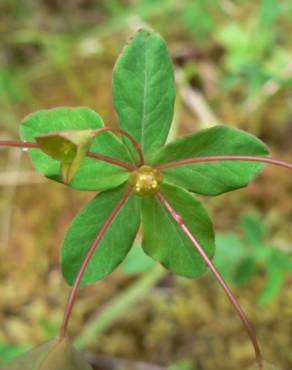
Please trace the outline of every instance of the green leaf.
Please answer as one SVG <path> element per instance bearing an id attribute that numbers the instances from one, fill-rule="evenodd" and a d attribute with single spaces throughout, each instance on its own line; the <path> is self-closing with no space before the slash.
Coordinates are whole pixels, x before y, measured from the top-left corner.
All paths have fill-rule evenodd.
<path id="1" fill-rule="evenodd" d="M 273 30 L 273 24 L 276 20 L 281 12 L 284 8 L 281 3 L 277 0 L 261 0 L 260 3 L 259 12 L 259 16 L 258 16 L 261 27 L 272 27 Z M 264 32 L 268 30 L 266 28 Z"/>
<path id="2" fill-rule="evenodd" d="M 6 344 L 8 343 L 0 342 L 0 365 L 1 365 L 5 362 L 7 362 L 15 357 L 20 355 L 27 351 L 30 347 L 26 345 Z"/>
<path id="3" fill-rule="evenodd" d="M 142 245 L 145 252 L 150 256 L 161 263 L 165 267 L 175 273 L 188 277 L 196 277 L 202 275 L 206 269 L 206 265 L 202 258 L 196 250 L 194 246 L 169 213 L 156 197 L 149 196 L 142 199 L 142 215 L 144 227 L 144 235 Z M 169 202 L 183 217 L 187 225 L 204 248 L 208 255 L 212 257 L 214 253 L 214 233 L 211 221 L 206 211 L 200 202 L 193 197 L 193 195 L 181 188 L 167 184 L 163 184 L 161 190 Z"/>
<path id="4" fill-rule="evenodd" d="M 258 304 L 263 305 L 267 304 L 275 298 L 279 292 L 284 283 L 285 279 L 285 275 L 286 271 L 291 271 L 291 260 L 290 255 L 283 251 L 272 247 L 273 248 L 266 248 L 270 250 L 270 254 L 269 258 L 267 262 L 267 278 L 266 283 L 260 294 L 258 300 Z"/>
<path id="5" fill-rule="evenodd" d="M 53 158 L 61 162 L 61 172 L 64 182 L 68 184 L 73 178 L 76 173 L 79 169 L 86 154 L 95 136 L 95 130 L 71 130 L 69 131 L 64 131 L 35 136 L 36 140 L 42 150 Z"/>
<path id="6" fill-rule="evenodd" d="M 257 265 L 255 259 L 252 257 L 248 256 L 240 262 L 236 267 L 236 270 L 234 274 L 233 279 L 234 283 L 239 284 L 243 284 L 245 283 L 254 276 L 256 275 L 257 271 Z"/>
<path id="7" fill-rule="evenodd" d="M 160 36 L 153 32 L 148 30 L 140 30 L 128 44 L 119 58 L 114 69 L 113 80 L 113 102 L 120 119 L 120 126 L 125 130 L 132 134 L 141 144 L 147 158 L 148 154 L 162 146 L 167 138 L 173 115 L 175 93 L 174 76 L 172 63 L 164 41 Z"/>
<path id="8" fill-rule="evenodd" d="M 267 280 L 265 285 L 259 296 L 258 300 L 258 304 L 263 305 L 267 304 L 275 298 L 279 292 L 284 283 L 285 278 L 285 274 L 281 267 L 279 266 L 271 260 L 268 265 L 267 268 Z"/>
<path id="9" fill-rule="evenodd" d="M 292 271 L 292 254 L 287 251 L 281 250 L 274 247 L 270 247 L 269 250 L 271 251 L 269 257 L 272 263 L 276 264 L 278 267 L 284 271 Z"/>
<path id="10" fill-rule="evenodd" d="M 88 364 L 80 353 L 66 340 L 61 341 L 57 338 L 43 344 L 20 356 L 16 358 L 9 363 L 1 366 L 0 370 L 71 370 L 92 370 L 92 367 Z"/>
<path id="11" fill-rule="evenodd" d="M 100 116 L 95 112 L 88 108 L 66 108 L 62 107 L 49 110 L 40 111 L 26 117 L 23 122 L 20 130 L 22 138 L 27 141 L 34 142 L 37 136 L 58 131 L 97 129 L 103 127 L 103 122 Z M 79 169 L 70 184 L 71 187 L 84 190 L 102 190 L 115 187 L 127 180 L 128 176 L 128 171 L 121 167 L 102 161 L 87 157 L 83 160 Z M 90 147 L 91 151 L 130 162 L 130 157 L 124 144 L 116 137 L 111 133 L 107 132 L 96 137 Z M 61 175 L 60 161 L 52 158 L 49 155 L 38 149 L 31 149 L 30 151 L 32 160 L 37 170 L 49 178 L 59 182 L 63 182 Z"/>
<path id="12" fill-rule="evenodd" d="M 234 233 L 220 233 L 216 235 L 216 251 L 213 262 L 224 278 L 228 282 L 233 282 L 233 275 L 237 265 L 246 257 L 248 252 L 241 239 Z"/>
<path id="13" fill-rule="evenodd" d="M 186 359 L 184 360 L 182 360 L 175 364 L 171 366 L 169 370 L 190 370 L 194 369 L 194 365 L 193 361 Z"/>
<path id="14" fill-rule="evenodd" d="M 131 249 L 126 258 L 123 262 L 121 266 L 122 273 L 123 272 L 127 274 L 139 274 L 144 272 L 148 270 L 154 266 L 155 262 L 147 255 L 145 253 L 142 248 L 140 244 L 135 244 Z"/>
<path id="15" fill-rule="evenodd" d="M 64 242 L 61 254 L 61 260 L 62 270 L 65 278 L 69 285 L 73 283 L 88 251 L 102 226 L 126 190 L 126 185 L 119 188 L 104 192 L 99 194 L 83 208 L 70 225 L 66 236 Z M 94 282 L 104 277 L 110 273 L 122 262 L 132 245 L 139 227 L 140 221 L 139 197 L 135 195 L 130 195 L 130 197 L 116 216 L 104 235 L 90 261 L 87 268 L 82 281 L 83 285 Z"/>
<path id="16" fill-rule="evenodd" d="M 213 127 L 187 136 L 181 137 L 166 146 L 157 152 L 152 161 L 153 164 L 165 163 L 178 160 L 202 156 L 231 155 L 247 155 L 268 156 L 268 151 L 265 145 L 258 139 L 252 135 L 240 130 L 224 127 Z M 260 171 L 265 166 L 259 162 L 236 161 L 216 161 L 210 162 L 189 164 L 163 170 L 165 181 L 184 187 L 193 192 L 208 195 L 216 195 L 246 186 Z"/>
<path id="17" fill-rule="evenodd" d="M 241 223 L 241 227 L 244 232 L 244 236 L 247 241 L 251 244 L 256 247 L 256 246 L 261 247 L 266 231 L 265 225 L 262 221 L 259 216 L 251 214 L 247 214 L 242 218 Z"/>

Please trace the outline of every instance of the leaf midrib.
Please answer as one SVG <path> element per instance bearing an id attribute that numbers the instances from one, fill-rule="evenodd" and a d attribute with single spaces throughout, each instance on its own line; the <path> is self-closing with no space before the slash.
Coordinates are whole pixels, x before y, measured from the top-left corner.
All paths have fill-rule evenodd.
<path id="1" fill-rule="evenodd" d="M 146 108 L 147 102 L 148 86 L 147 82 L 148 80 L 148 73 L 147 54 L 147 40 L 145 41 L 144 64 L 144 77 L 143 96 L 142 114 L 141 123 L 141 145 L 142 149 L 145 149 L 144 146 L 145 126 L 146 122 Z"/>

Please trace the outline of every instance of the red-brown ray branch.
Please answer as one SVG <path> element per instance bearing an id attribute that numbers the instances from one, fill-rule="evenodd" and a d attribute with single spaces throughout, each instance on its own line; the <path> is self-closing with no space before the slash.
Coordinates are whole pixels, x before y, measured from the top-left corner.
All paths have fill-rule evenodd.
<path id="1" fill-rule="evenodd" d="M 162 170 L 164 169 L 177 167 L 179 166 L 200 163 L 215 161 L 246 161 L 259 162 L 266 163 L 292 169 L 292 163 L 280 160 L 270 158 L 261 156 L 229 155 L 220 155 L 216 156 L 210 156 L 194 157 L 185 159 L 177 160 L 166 163 L 162 163 L 156 166 L 157 169 Z"/>
<path id="2" fill-rule="evenodd" d="M 27 148 L 37 148 L 39 147 L 37 143 L 29 142 L 20 141 L 16 140 L 0 140 L 0 146 L 5 147 L 10 147 Z"/>
<path id="3" fill-rule="evenodd" d="M 186 224 L 183 218 L 171 205 L 165 197 L 160 191 L 157 196 L 162 205 L 166 208 L 183 231 L 193 244 L 197 251 L 202 257 L 211 270 L 215 276 L 217 280 L 225 292 L 231 303 L 237 312 L 246 330 L 253 345 L 258 366 L 259 370 L 263 370 L 263 360 L 260 348 L 255 334 L 246 316 L 234 295 L 222 276 L 213 263 L 197 239 L 192 233 Z"/>
<path id="4" fill-rule="evenodd" d="M 59 339 L 61 340 L 65 338 L 67 331 L 69 322 L 74 305 L 77 295 L 78 289 L 80 285 L 82 279 L 86 271 L 88 265 L 91 259 L 97 248 L 99 243 L 108 229 L 114 219 L 125 203 L 129 197 L 131 193 L 130 187 L 123 195 L 120 199 L 107 218 L 100 229 L 95 239 L 89 249 L 83 261 L 72 288 L 65 308 L 63 320 L 60 330 Z"/>
<path id="5" fill-rule="evenodd" d="M 122 167 L 128 170 L 129 171 L 133 171 L 137 170 L 137 166 L 126 162 L 121 160 L 110 157 L 97 153 L 89 151 L 86 155 L 91 158 L 92 158 L 113 164 L 117 166 Z"/>
<path id="6" fill-rule="evenodd" d="M 126 137 L 131 141 L 133 145 L 136 149 L 138 153 L 140 160 L 139 166 L 143 165 L 145 162 L 144 155 L 141 147 L 139 142 L 131 135 L 127 132 L 122 129 L 118 128 L 112 128 L 104 127 L 96 130 L 98 133 L 103 132 L 107 132 L 107 131 L 111 132 L 115 132 L 120 134 Z"/>
<path id="7" fill-rule="evenodd" d="M 130 171 L 133 171 L 137 169 L 137 166 L 134 165 L 121 160 L 106 156 L 106 155 L 101 154 L 89 151 L 87 154 L 88 157 L 107 162 L 114 165 L 122 167 Z M 29 142 L 14 140 L 1 140 L 0 143 L 0 147 L 8 147 L 29 148 L 39 148 L 38 144 L 33 142 Z"/>

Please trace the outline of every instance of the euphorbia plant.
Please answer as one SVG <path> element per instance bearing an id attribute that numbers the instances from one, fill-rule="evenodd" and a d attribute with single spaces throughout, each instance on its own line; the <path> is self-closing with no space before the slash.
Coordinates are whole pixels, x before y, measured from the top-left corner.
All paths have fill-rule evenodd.
<path id="1" fill-rule="evenodd" d="M 140 30 L 130 41 L 116 63 L 113 76 L 113 101 L 119 120 L 120 128 L 104 128 L 101 116 L 87 108 L 60 108 L 37 112 L 25 118 L 21 126 L 21 141 L 1 141 L 0 145 L 29 148 L 32 160 L 37 170 L 53 180 L 61 182 L 75 189 L 99 192 L 77 216 L 70 225 L 61 252 L 61 264 L 64 277 L 72 287 L 58 338 L 32 351 L 30 355 L 13 361 L 1 369 L 18 369 L 21 362 L 23 369 L 39 369 L 43 363 L 46 369 L 81 369 L 86 367 L 67 341 L 67 329 L 78 288 L 97 281 L 109 274 L 123 261 L 130 249 L 141 225 L 143 230 L 142 247 L 147 254 L 174 273 L 191 278 L 201 276 L 209 266 L 241 318 L 254 347 L 258 369 L 264 369 L 262 355 L 254 332 L 238 302 L 212 262 L 215 247 L 213 226 L 206 210 L 193 193 L 213 196 L 246 186 L 263 168 L 265 162 L 292 169 L 292 164 L 269 158 L 268 148 L 257 138 L 243 131 L 226 127 L 215 127 L 179 138 L 165 145 L 173 116 L 175 89 L 173 66 L 162 37 L 148 30 Z M 58 359 L 63 352 L 66 363 L 58 364 Z M 29 359 L 34 358 L 33 365 Z"/>

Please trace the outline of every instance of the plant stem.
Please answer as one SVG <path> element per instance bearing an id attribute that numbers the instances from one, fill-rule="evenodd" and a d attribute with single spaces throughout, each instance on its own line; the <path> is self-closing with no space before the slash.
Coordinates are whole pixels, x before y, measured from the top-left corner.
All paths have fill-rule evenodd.
<path id="1" fill-rule="evenodd" d="M 163 194 L 160 191 L 157 196 L 162 205 L 166 208 L 183 231 L 193 244 L 198 252 L 202 257 L 211 270 L 215 276 L 217 280 L 225 292 L 231 303 L 237 312 L 246 330 L 253 345 L 258 366 L 259 370 L 263 370 L 263 360 L 260 348 L 255 334 L 246 316 L 234 295 L 222 276 L 213 263 L 199 242 L 187 226 L 182 216 L 172 207 Z"/>
<path id="2" fill-rule="evenodd" d="M 122 129 L 118 128 L 112 128 L 104 127 L 100 129 L 97 129 L 96 131 L 97 133 L 110 131 L 111 132 L 116 132 L 126 137 L 131 141 L 133 145 L 136 149 L 138 153 L 140 160 L 139 166 L 143 165 L 145 163 L 144 154 L 141 147 L 139 142 L 131 135 L 127 132 Z"/>
<path id="3" fill-rule="evenodd" d="M 94 158 L 98 160 L 101 160 L 124 168 L 130 171 L 134 171 L 137 170 L 137 166 L 126 162 L 121 160 L 110 157 L 97 153 L 89 151 L 88 153 L 87 151 L 87 157 Z"/>
<path id="4" fill-rule="evenodd" d="M 247 161 L 262 162 L 279 166 L 287 168 L 292 169 L 292 164 L 288 162 L 275 159 L 258 156 L 231 155 L 220 155 L 218 156 L 212 156 L 194 157 L 185 159 L 177 160 L 170 162 L 157 165 L 156 168 L 160 170 L 185 165 L 196 163 L 201 163 L 215 161 Z"/>
<path id="5" fill-rule="evenodd" d="M 0 146 L 6 147 L 10 147 L 27 148 L 37 148 L 39 147 L 37 143 L 27 142 L 15 140 L 1 140 L 0 142 Z"/>
<path id="6" fill-rule="evenodd" d="M 88 251 L 77 275 L 69 296 L 66 307 L 65 308 L 63 320 L 60 330 L 59 339 L 62 340 L 66 337 L 69 322 L 75 301 L 77 296 L 77 292 L 81 282 L 82 278 L 91 259 L 100 241 L 111 224 L 115 217 L 118 213 L 127 200 L 130 195 L 132 190 L 129 188 L 123 195 L 120 199 L 107 218 L 100 229 L 95 239 L 90 247 Z"/>
<path id="7" fill-rule="evenodd" d="M 88 157 L 107 162 L 121 167 L 125 168 L 130 171 L 133 171 L 137 169 L 137 166 L 134 165 L 120 160 L 97 153 L 88 151 L 87 154 Z M 27 142 L 15 140 L 1 140 L 0 143 L 0 147 L 9 147 L 30 148 L 39 148 L 39 144 L 32 142 Z"/>

